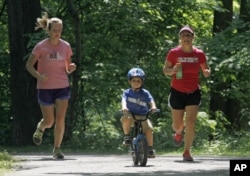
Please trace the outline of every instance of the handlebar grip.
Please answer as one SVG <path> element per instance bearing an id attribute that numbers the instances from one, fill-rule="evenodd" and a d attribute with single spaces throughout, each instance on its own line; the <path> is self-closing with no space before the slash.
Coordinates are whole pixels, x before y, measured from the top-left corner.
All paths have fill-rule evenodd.
<path id="1" fill-rule="evenodd" d="M 160 111 L 160 109 L 155 109 L 157 110 L 153 113 L 159 113 Z M 152 109 L 149 109 L 149 112 L 152 112 Z"/>
<path id="2" fill-rule="evenodd" d="M 156 109 L 157 114 L 159 111 L 160 113 L 160 109 Z"/>

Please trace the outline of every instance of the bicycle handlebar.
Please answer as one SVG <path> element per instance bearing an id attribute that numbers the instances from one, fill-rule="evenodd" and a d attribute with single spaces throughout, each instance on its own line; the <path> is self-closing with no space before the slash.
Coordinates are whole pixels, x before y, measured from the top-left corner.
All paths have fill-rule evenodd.
<path id="1" fill-rule="evenodd" d="M 135 114 L 130 111 L 127 111 L 131 113 L 134 120 L 139 121 L 144 121 L 148 119 L 149 115 L 150 114 L 159 113 L 160 111 L 160 109 L 154 109 L 156 111 L 152 111 L 154 110 L 152 109 L 149 109 L 147 114 Z M 136 115 L 143 116 L 145 115 L 146 117 L 143 119 L 138 119 L 135 117 Z M 121 109 L 120 112 L 122 112 L 124 115 L 124 113 Z"/>
<path id="2" fill-rule="evenodd" d="M 153 109 L 149 109 L 147 114 L 135 114 L 130 111 L 127 111 L 134 115 L 147 115 L 151 113 L 159 113 L 160 111 L 160 109 L 155 109 L 155 112 L 151 112 L 154 110 Z M 118 111 L 124 114 L 123 110 L 120 110 Z"/>

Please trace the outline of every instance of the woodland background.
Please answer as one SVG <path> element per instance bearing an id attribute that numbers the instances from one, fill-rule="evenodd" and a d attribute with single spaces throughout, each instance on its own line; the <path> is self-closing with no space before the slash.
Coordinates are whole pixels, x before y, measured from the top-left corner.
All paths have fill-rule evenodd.
<path id="1" fill-rule="evenodd" d="M 48 0 L 0 0 L 0 122 L 1 146 L 23 146 L 32 145 L 32 135 L 36 127 L 37 122 L 42 118 L 36 97 L 36 80 L 26 71 L 25 66 L 26 61 L 36 43 L 46 37 L 45 31 L 34 31 L 36 18 L 40 17 L 43 12 L 47 12 L 50 17 L 60 17 L 64 23 L 63 38 L 71 44 L 74 53 L 73 60 L 77 65 L 77 71 L 70 75 L 72 94 L 66 120 L 66 130 L 63 145 L 73 148 L 79 148 L 89 150 L 124 150 L 121 144 L 123 136 L 118 111 L 121 107 L 120 105 L 122 90 L 128 88 L 127 73 L 131 67 L 140 66 L 146 73 L 145 88 L 151 92 L 161 113 L 153 115 L 151 119 L 154 125 L 155 148 L 163 151 L 172 147 L 171 115 L 167 104 L 170 82 L 170 77 L 163 76 L 162 69 L 167 52 L 178 44 L 178 31 L 184 25 L 189 24 L 195 29 L 195 45 L 205 51 L 213 75 L 208 79 L 201 77 L 202 99 L 196 130 L 197 134 L 194 147 L 204 147 L 227 135 L 229 140 L 224 143 L 233 148 L 237 148 L 237 141 L 231 140 L 230 136 L 236 136 L 239 141 L 244 135 L 249 137 L 250 105 L 249 99 L 250 95 L 249 73 L 250 55 L 249 44 L 250 0 L 181 0 L 60 0 L 56 1 Z M 54 130 L 48 129 L 44 137 L 44 143 L 52 143 Z M 249 145 L 248 139 L 244 145 Z"/>

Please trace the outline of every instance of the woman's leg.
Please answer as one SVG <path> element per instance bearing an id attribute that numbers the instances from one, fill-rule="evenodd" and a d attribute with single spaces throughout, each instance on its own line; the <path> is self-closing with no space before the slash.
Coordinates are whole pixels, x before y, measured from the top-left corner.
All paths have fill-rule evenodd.
<path id="1" fill-rule="evenodd" d="M 42 142 L 42 140 L 43 134 L 46 128 L 49 128 L 53 125 L 54 121 L 54 105 L 40 105 L 41 111 L 42 111 L 43 119 L 38 123 L 37 128 L 33 135 L 33 141 L 36 145 L 40 145 Z"/>
<path id="2" fill-rule="evenodd" d="M 181 134 L 183 130 L 184 126 L 184 121 L 183 121 L 185 110 L 183 110 L 171 109 L 172 117 L 172 123 L 173 121 L 172 126 L 173 130 L 178 134 Z"/>
<path id="3" fill-rule="evenodd" d="M 55 111 L 56 117 L 55 121 L 54 134 L 54 147 L 56 148 L 60 148 L 64 134 L 65 128 L 65 118 L 68 106 L 68 99 L 65 99 L 61 100 L 56 100 L 55 106 L 56 112 Z"/>
<path id="4" fill-rule="evenodd" d="M 183 136 L 184 122 L 183 120 L 185 111 L 183 110 L 172 109 L 171 112 L 172 110 L 172 127 L 175 132 L 175 134 L 173 136 L 173 141 L 175 146 L 180 147 L 183 141 Z"/>
<path id="5" fill-rule="evenodd" d="M 189 106 L 186 106 L 186 119 L 185 126 L 186 124 L 185 131 L 185 139 L 184 143 L 185 141 L 184 149 L 185 151 L 189 151 L 193 143 L 195 135 L 195 125 L 198 112 L 199 106 L 197 105 L 193 105 Z"/>
<path id="6" fill-rule="evenodd" d="M 54 105 L 40 105 L 41 110 L 43 117 L 43 118 L 40 122 L 40 124 L 39 129 L 44 132 L 46 128 L 51 128 L 54 122 L 55 115 L 54 114 Z"/>

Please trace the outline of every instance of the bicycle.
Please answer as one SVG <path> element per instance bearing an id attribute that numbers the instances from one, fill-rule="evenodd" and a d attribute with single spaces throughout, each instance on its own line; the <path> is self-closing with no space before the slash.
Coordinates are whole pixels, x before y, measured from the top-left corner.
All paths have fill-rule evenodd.
<path id="1" fill-rule="evenodd" d="M 144 134 L 143 133 L 142 122 L 147 120 L 152 111 L 153 110 L 149 110 L 145 118 L 141 119 L 136 118 L 136 115 L 131 112 L 133 119 L 135 120 L 134 125 L 134 126 L 131 131 L 131 135 L 130 133 L 132 139 L 130 147 L 130 152 L 132 156 L 134 166 L 138 165 L 139 162 L 140 166 L 144 166 L 147 164 L 148 154 L 148 145 L 147 140 Z M 157 108 L 156 112 L 160 112 L 159 108 L 158 110 Z"/>

